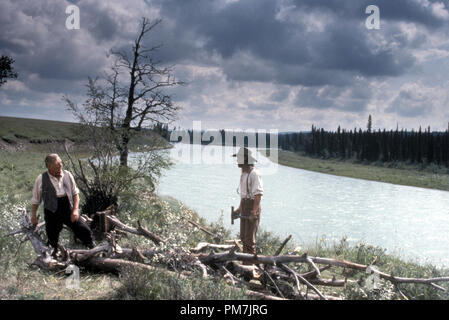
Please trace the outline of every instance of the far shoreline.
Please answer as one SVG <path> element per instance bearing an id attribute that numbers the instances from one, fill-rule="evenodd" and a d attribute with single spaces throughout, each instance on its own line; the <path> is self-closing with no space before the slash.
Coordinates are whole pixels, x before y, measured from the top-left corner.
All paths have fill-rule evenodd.
<path id="1" fill-rule="evenodd" d="M 443 172 L 444 168 L 439 168 L 435 172 L 431 172 L 432 168 L 417 169 L 418 165 L 402 164 L 395 164 L 400 167 L 392 167 L 393 163 L 379 164 L 373 164 L 355 163 L 349 160 L 327 159 L 320 159 L 302 155 L 291 151 L 279 150 L 278 159 L 278 164 L 286 166 L 316 172 L 339 176 L 386 183 L 444 191 L 449 191 L 449 174 Z"/>
<path id="2" fill-rule="evenodd" d="M 366 163 L 354 160 L 322 159 L 308 156 L 291 151 L 283 150 L 278 150 L 278 164 L 289 167 L 299 169 L 338 176 L 392 184 L 406 186 L 445 191 L 449 191 L 449 168 L 437 167 L 433 164 L 421 168 L 419 164 L 395 163 Z M 170 146 L 174 144 L 184 142 L 170 142 Z M 170 150 L 170 147 L 165 148 Z"/>

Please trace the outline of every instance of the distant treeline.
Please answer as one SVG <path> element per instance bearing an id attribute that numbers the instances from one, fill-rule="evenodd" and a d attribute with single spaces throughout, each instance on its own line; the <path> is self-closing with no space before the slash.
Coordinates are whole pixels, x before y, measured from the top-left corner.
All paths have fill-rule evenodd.
<path id="1" fill-rule="evenodd" d="M 366 130 L 354 128 L 354 130 L 347 130 L 339 128 L 335 131 L 327 131 L 322 128 L 318 128 L 313 125 L 311 132 L 278 133 L 278 145 L 280 149 L 303 153 L 310 156 L 325 158 L 352 159 L 371 161 L 390 162 L 395 161 L 426 164 L 432 163 L 449 167 L 449 131 L 439 132 L 432 132 L 429 127 L 423 131 L 420 126 L 419 131 L 403 129 L 389 130 L 372 130 L 370 116 Z M 169 140 L 171 131 L 166 127 L 160 127 L 160 134 Z M 225 143 L 225 130 L 220 130 L 223 146 Z M 193 142 L 193 131 L 188 129 L 191 144 Z M 267 135 L 266 147 L 270 147 L 269 135 Z M 244 139 L 244 145 L 248 146 L 248 140 Z M 206 145 L 214 141 L 201 142 Z M 236 146 L 236 137 L 232 144 Z M 256 147 L 260 146 L 257 140 Z M 183 140 L 184 144 L 188 142 Z"/>
<path id="2" fill-rule="evenodd" d="M 415 163 L 435 163 L 449 167 L 449 132 L 431 132 L 429 128 L 423 132 L 421 128 L 417 131 L 398 130 L 392 131 L 380 130 L 376 131 L 357 129 L 348 131 L 338 128 L 335 132 L 318 129 L 313 125 L 311 133 L 290 133 L 279 137 L 279 145 L 281 149 L 295 151 L 302 151 L 311 156 L 318 156 L 324 158 L 356 159 L 360 160 L 388 162 L 395 161 L 401 161 Z"/>

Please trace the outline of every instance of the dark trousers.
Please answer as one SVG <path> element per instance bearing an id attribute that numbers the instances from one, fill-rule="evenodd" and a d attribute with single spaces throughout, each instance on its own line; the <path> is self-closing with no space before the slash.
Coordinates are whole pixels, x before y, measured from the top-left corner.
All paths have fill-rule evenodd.
<path id="1" fill-rule="evenodd" d="M 258 229 L 259 223 L 259 219 L 250 220 L 246 219 L 241 219 L 240 224 L 240 235 L 243 246 L 243 252 L 245 253 L 256 254 L 256 234 Z"/>
<path id="2" fill-rule="evenodd" d="M 50 210 L 44 209 L 44 215 L 46 230 L 47 235 L 49 244 L 54 248 L 57 248 L 59 239 L 59 235 L 62 229 L 64 224 L 72 230 L 77 238 L 80 239 L 85 246 L 89 247 L 93 246 L 93 235 L 91 230 L 85 221 L 80 218 L 75 222 L 73 223 L 70 218 L 71 214 L 70 203 L 67 196 L 66 197 L 58 198 L 58 206 L 56 212 L 51 212 Z"/>
<path id="3" fill-rule="evenodd" d="M 243 246 L 243 252 L 245 253 L 256 254 L 256 235 L 259 225 L 261 210 L 255 215 L 258 215 L 259 219 L 240 219 L 240 236 Z M 253 207 L 254 200 L 248 199 L 242 199 L 242 216 L 250 216 L 250 213 Z"/>

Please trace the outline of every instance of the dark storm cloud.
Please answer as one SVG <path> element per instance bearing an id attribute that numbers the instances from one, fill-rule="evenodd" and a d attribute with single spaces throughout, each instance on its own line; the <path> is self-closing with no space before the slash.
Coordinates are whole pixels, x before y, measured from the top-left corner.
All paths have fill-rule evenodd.
<path id="1" fill-rule="evenodd" d="M 2 25 L 0 33 L 0 42 L 7 47 L 3 47 L 16 61 L 16 68 L 20 75 L 19 79 L 25 80 L 27 75 L 36 74 L 42 79 L 60 79 L 65 80 L 86 78 L 104 65 L 106 51 L 99 53 L 91 50 L 99 47 L 92 48 L 89 34 L 65 29 L 66 16 L 65 9 L 68 4 L 61 1 L 18 1 L 16 2 L 3 2 L 0 6 Z"/>
<path id="2" fill-rule="evenodd" d="M 153 10 L 164 20 L 150 34 L 145 43 L 149 47 L 162 44 L 154 58 L 166 63 L 218 69 L 217 73 L 194 75 L 191 80 L 195 85 L 172 90 L 176 101 L 186 101 L 201 107 L 202 97 L 228 91 L 233 86 L 250 86 L 255 82 L 273 84 L 274 90 L 287 87 L 287 91 L 279 90 L 271 95 L 271 102 L 285 102 L 290 90 L 296 91 L 295 105 L 300 107 L 352 111 L 365 110 L 372 96 L 370 81 L 387 81 L 391 78 L 407 75 L 416 67 L 416 61 L 411 49 L 426 49 L 430 32 L 444 33 L 448 26 L 445 10 L 434 0 L 244 0 L 237 1 L 214 0 L 132 0 L 128 2 L 83 0 L 70 2 L 78 4 L 81 14 L 81 31 L 66 30 L 65 25 L 67 1 L 45 0 L 0 1 L 0 52 L 11 55 L 16 61 L 15 66 L 24 85 L 11 93 L 10 98 L 20 99 L 20 88 L 25 87 L 30 97 L 44 98 L 29 92 L 35 91 L 51 94 L 65 93 L 78 95 L 85 89 L 81 84 L 89 76 L 100 75 L 109 62 L 105 56 L 109 49 L 128 48 L 133 43 L 139 20 Z M 381 13 L 381 30 L 367 30 L 365 26 L 365 7 L 373 4 L 379 6 Z M 389 109 L 401 114 L 420 114 L 416 112 L 403 111 L 407 96 L 403 93 Z M 411 36 L 400 28 L 399 22 L 413 23 L 419 31 Z M 261 109 L 274 107 L 269 100 L 266 105 L 252 106 Z M 189 73 L 180 73 L 180 79 L 189 81 Z"/>
<path id="3" fill-rule="evenodd" d="M 430 6 L 426 7 L 417 1 L 358 1 L 312 0 L 293 1 L 253 0 L 237 1 L 226 4 L 222 1 L 200 0 L 183 1 L 175 0 L 145 1 L 150 6 L 158 7 L 164 21 L 150 36 L 148 45 L 164 44 L 158 55 L 163 62 L 170 63 L 189 60 L 198 63 L 219 65 L 230 80 L 272 82 L 284 84 L 311 86 L 347 84 L 351 82 L 354 75 L 375 76 L 396 76 L 406 73 L 413 65 L 414 61 L 405 47 L 395 49 L 374 47 L 363 26 L 366 5 L 375 4 L 381 7 L 381 18 L 420 23 L 430 27 L 437 27 L 443 25 L 443 20 L 432 12 Z M 0 15 L 4 31 L 0 32 L 0 43 L 18 56 L 18 64 L 22 64 L 27 71 L 37 73 L 44 78 L 81 78 L 100 69 L 106 63 L 100 55 L 90 55 L 91 51 L 96 49 L 70 39 L 73 34 L 63 28 L 66 16 L 64 10 L 67 3 L 56 4 L 50 1 L 40 1 L 38 5 L 25 0 L 22 5 L 4 7 Z M 129 37 L 132 42 L 132 35 L 126 32 L 127 15 L 98 1 L 79 1 L 83 28 L 99 45 L 107 40 Z M 306 22 L 299 19 L 283 19 L 278 16 L 290 4 L 296 5 L 286 13 L 297 11 L 306 14 L 310 12 L 328 12 L 330 22 L 322 32 L 306 32 Z M 35 19 L 46 18 L 54 25 L 47 26 L 48 32 L 44 33 L 37 29 L 29 31 L 27 36 L 19 32 L 28 26 L 21 25 L 14 12 L 9 12 L 20 8 L 22 13 Z M 13 41 L 12 33 L 8 29 L 18 31 L 24 41 Z M 385 30 L 384 40 L 391 41 L 393 36 Z M 214 53 L 221 57 L 221 62 L 213 59 Z M 24 59 L 20 60 L 20 53 L 28 53 Z M 344 73 L 331 76 L 335 71 Z M 246 55 L 246 59 L 241 59 L 242 53 Z M 104 53 L 110 48 L 104 46 Z"/>
<path id="4" fill-rule="evenodd" d="M 426 1 L 414 0 L 358 0 L 352 1 L 330 0 L 291 0 L 291 3 L 295 5 L 299 10 L 322 10 L 334 13 L 339 17 L 343 19 L 359 19 L 365 12 L 366 8 L 370 5 L 375 5 L 379 7 L 382 20 L 401 21 L 421 24 L 433 28 L 438 28 L 447 25 L 447 21 L 442 18 L 435 15 L 431 5 L 437 3 L 441 3 L 441 0 L 429 0 L 429 6 L 424 5 Z"/>
<path id="5" fill-rule="evenodd" d="M 98 2 L 88 6 L 86 5 L 80 5 L 80 12 L 82 9 L 83 15 L 83 27 L 87 28 L 90 34 L 96 39 L 100 41 L 109 40 L 115 38 L 120 31 L 120 21 L 116 15 L 106 8 L 100 8 L 100 2 Z"/>
<path id="6" fill-rule="evenodd" d="M 354 80 L 355 74 L 350 70 L 337 70 L 332 67 L 326 69 L 322 66 L 306 65 L 295 65 L 283 64 L 282 61 L 274 61 L 264 60 L 253 56 L 249 53 L 236 55 L 233 59 L 225 60 L 222 65 L 225 73 L 229 80 L 246 81 L 256 81 L 295 86 L 300 85 L 308 87 L 315 87 L 329 84 L 337 86 L 343 86 L 350 85 Z M 322 56 L 323 64 L 327 64 L 326 58 Z"/>
<path id="7" fill-rule="evenodd" d="M 217 50 L 225 58 L 231 58 L 237 51 L 248 51 L 263 59 L 281 61 L 285 64 L 292 64 L 305 63 L 311 60 L 311 54 L 308 47 L 304 45 L 306 42 L 306 36 L 297 30 L 306 28 L 300 20 L 295 25 L 275 18 L 280 9 L 277 1 L 267 0 L 249 0 L 247 1 L 239 1 L 231 4 L 221 10 L 213 17 L 205 21 L 208 24 L 204 26 L 205 35 L 208 40 L 206 47 L 209 50 Z"/>
<path id="8" fill-rule="evenodd" d="M 259 59 L 270 61 L 280 61 L 284 64 L 292 64 L 305 63 L 311 59 L 308 47 L 304 45 L 307 39 L 297 30 L 304 27 L 299 20 L 295 25 L 275 19 L 280 8 L 278 1 L 266 0 L 251 0 L 234 2 L 222 7 L 218 6 L 218 1 L 203 0 L 185 1 L 180 2 L 174 0 L 162 1 L 157 1 L 161 9 L 162 15 L 174 21 L 173 33 L 177 34 L 180 39 L 186 38 L 190 40 L 193 33 L 203 44 L 196 50 L 187 50 L 195 54 L 200 50 L 204 50 L 210 54 L 219 54 L 224 60 L 233 60 L 234 56 L 242 52 L 247 52 Z M 262 81 L 269 81 L 264 75 L 260 74 Z"/>
<path id="9" fill-rule="evenodd" d="M 366 76 L 397 76 L 406 72 L 414 64 L 414 59 L 406 50 L 383 48 L 374 51 L 373 47 L 372 40 L 367 37 L 365 30 L 358 29 L 349 23 L 341 23 L 338 28 L 330 28 L 324 34 L 323 38 L 316 41 L 317 55 L 314 61 L 314 67 L 332 70 L 342 70 L 351 71 Z"/>
<path id="10" fill-rule="evenodd" d="M 289 1 L 255 0 L 238 1 L 225 5 L 218 5 L 219 1 L 201 0 L 187 1 L 159 0 L 154 2 L 160 7 L 162 15 L 171 21 L 172 33 L 176 33 L 179 39 L 190 39 L 177 44 L 184 54 L 180 59 L 205 57 L 205 51 L 210 55 L 217 54 L 223 59 L 221 65 L 229 80 L 271 82 L 285 84 L 311 86 L 319 86 L 328 84 L 343 85 L 351 83 L 356 75 L 368 77 L 395 77 L 405 74 L 414 66 L 415 60 L 410 53 L 410 46 L 421 46 L 426 40 L 425 36 L 413 39 L 414 43 L 409 42 L 393 24 L 376 31 L 379 37 L 376 42 L 364 25 L 366 17 L 365 8 L 371 4 L 377 4 L 381 9 L 381 19 L 418 23 L 430 28 L 435 28 L 446 25 L 446 21 L 433 13 L 431 6 L 427 7 L 417 1 L 333 1 L 329 0 Z M 281 19 L 279 16 L 286 4 L 295 4 L 294 8 L 287 10 L 287 13 L 298 12 L 302 14 L 326 12 L 328 22 L 322 31 L 306 31 L 307 25 L 300 19 Z M 394 48 L 380 43 L 388 44 L 394 42 L 400 44 Z M 196 36 L 197 46 L 193 46 L 192 34 Z M 176 56 L 168 56 L 176 60 Z"/>
<path id="11" fill-rule="evenodd" d="M 106 54 L 110 46 L 105 42 L 109 40 L 115 41 L 120 40 L 124 33 L 117 30 L 114 23 L 120 27 L 121 19 L 116 19 L 112 11 L 101 8 L 97 1 L 80 1 L 81 25 L 81 30 L 68 30 L 65 26 L 67 15 L 65 11 L 70 2 L 63 1 L 48 0 L 42 1 L 19 0 L 21 1 L 0 1 L 0 19 L 1 23 L 0 34 L 1 54 L 7 54 L 15 59 L 14 67 L 19 75 L 18 79 L 1 88 L 0 97 L 1 114 L 15 116 L 22 115 L 26 117 L 67 120 L 72 118 L 62 99 L 63 95 L 80 98 L 86 91 L 85 84 L 88 76 L 94 77 L 101 74 L 103 69 L 107 64 Z"/>

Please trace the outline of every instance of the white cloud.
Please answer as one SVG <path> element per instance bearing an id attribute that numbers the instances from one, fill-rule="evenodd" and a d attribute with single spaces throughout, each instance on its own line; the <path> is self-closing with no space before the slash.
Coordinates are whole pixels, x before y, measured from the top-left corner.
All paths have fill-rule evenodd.
<path id="1" fill-rule="evenodd" d="M 64 107 L 61 97 L 65 92 L 79 102 L 83 102 L 84 86 L 87 76 L 100 75 L 110 62 L 105 55 L 109 49 L 132 44 L 141 16 L 164 18 L 162 25 L 151 36 L 151 43 L 163 42 L 162 61 L 174 62 L 177 79 L 188 81 L 189 85 L 172 90 L 176 102 L 184 107 L 177 122 L 186 127 L 191 126 L 193 120 L 201 120 L 213 127 L 236 127 L 277 128 L 281 130 L 309 130 L 312 123 L 331 129 L 341 125 L 346 128 L 365 127 L 367 114 L 371 112 L 378 126 L 395 127 L 396 120 L 413 127 L 421 121 L 438 126 L 448 121 L 447 100 L 448 75 L 443 75 L 438 80 L 430 70 L 438 63 L 442 75 L 449 64 L 449 33 L 447 26 L 440 29 L 438 21 L 449 21 L 449 13 L 443 2 L 417 1 L 428 10 L 410 20 L 393 12 L 390 18 L 383 21 L 381 30 L 374 32 L 362 30 L 364 19 L 356 19 L 345 10 L 295 9 L 289 0 L 278 0 L 275 7 L 267 1 L 266 6 L 250 7 L 257 2 L 228 0 L 187 2 L 170 0 L 154 1 L 133 0 L 127 1 L 115 0 L 109 1 L 83 0 L 77 1 L 81 15 L 81 29 L 69 31 L 65 27 L 65 8 L 70 2 L 57 0 L 5 0 L 0 2 L 0 44 L 5 53 L 13 55 L 20 79 L 8 81 L 0 90 L 0 113 L 11 114 L 22 110 L 24 116 L 40 113 L 44 117 L 60 117 L 52 109 L 62 112 Z M 14 111 L 12 106 L 23 106 Z M 421 13 L 415 7 L 413 13 Z"/>
<path id="2" fill-rule="evenodd" d="M 444 3 L 442 2 L 436 2 L 431 5 L 432 9 L 432 12 L 436 17 L 441 18 L 445 20 L 449 20 L 449 13 Z"/>
<path id="3" fill-rule="evenodd" d="M 393 112 L 400 116 L 413 118 L 418 116 L 422 119 L 426 119 L 435 114 L 442 114 L 441 112 L 446 108 L 449 101 L 449 96 L 446 88 L 442 87 L 429 87 L 422 84 L 414 82 L 415 83 L 406 83 L 402 85 L 399 91 L 386 109 L 387 112 Z"/>

